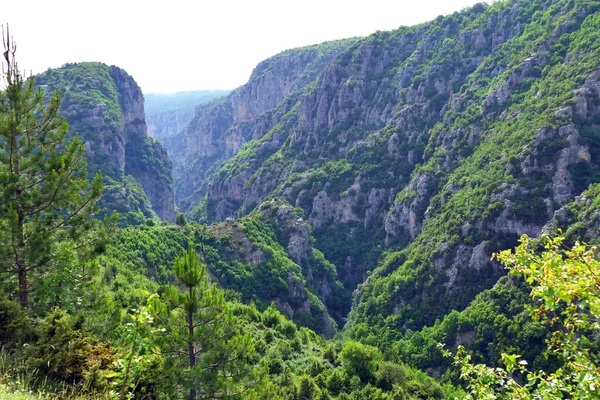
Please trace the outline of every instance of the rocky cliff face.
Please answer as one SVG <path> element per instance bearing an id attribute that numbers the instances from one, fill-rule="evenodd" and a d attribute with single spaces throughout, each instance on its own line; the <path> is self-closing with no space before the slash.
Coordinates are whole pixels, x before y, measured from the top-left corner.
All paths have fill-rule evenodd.
<path id="1" fill-rule="evenodd" d="M 195 114 L 195 108 L 189 108 L 191 109 L 174 110 L 155 114 L 147 117 L 148 134 L 157 140 L 164 141 L 181 132 L 187 129 L 188 126 Z"/>
<path id="2" fill-rule="evenodd" d="M 354 40 L 346 40 L 284 52 L 259 64 L 254 70 L 248 83 L 221 99 L 199 106 L 186 131 L 179 135 L 163 141 L 173 158 L 174 164 L 173 174 L 178 205 L 184 210 L 188 210 L 199 203 L 205 195 L 208 179 L 223 163 L 240 150 L 243 144 L 253 139 L 259 139 L 275 125 L 293 104 L 289 100 L 282 106 L 281 110 L 271 111 L 283 101 L 313 81 L 324 66 L 328 64 L 335 55 L 349 46 Z"/>
<path id="3" fill-rule="evenodd" d="M 221 254 L 238 267 L 247 266 L 242 280 L 231 267 L 218 278 L 222 284 L 239 292 L 244 300 L 256 301 L 265 305 L 272 303 L 283 313 L 301 325 L 306 326 L 327 337 L 332 337 L 336 330 L 336 324 L 331 316 L 341 319 L 342 315 L 336 312 L 336 303 L 341 300 L 340 282 L 336 280 L 335 266 L 325 260 L 321 252 L 314 248 L 309 226 L 302 217 L 302 211 L 280 201 L 267 201 L 259 206 L 252 214 L 238 220 L 229 218 L 225 221 L 208 226 L 207 230 L 219 240 Z M 217 268 L 212 268 L 218 273 Z"/>
<path id="4" fill-rule="evenodd" d="M 144 97 L 144 102 L 148 132 L 151 137 L 162 141 L 186 130 L 195 113 L 195 109 L 200 105 L 224 96 L 232 92 L 227 90 L 207 90 L 205 91 L 195 91 L 164 94 L 156 93 L 147 93 Z"/>
<path id="5" fill-rule="evenodd" d="M 475 7 L 419 26 L 378 33 L 353 42 L 328 60 L 307 86 L 291 89 L 285 70 L 294 62 L 277 57 L 269 70 L 259 66 L 248 85 L 225 100 L 200 109 L 186 134 L 172 140 L 191 151 L 177 162 L 189 170 L 195 191 L 180 197 L 187 209 L 204 199 L 191 215 L 210 222 L 248 213 L 268 197 L 278 197 L 301 209 L 312 226 L 318 247 L 337 267 L 338 277 L 349 292 L 358 286 L 348 328 L 419 329 L 454 308 L 463 309 L 481 289 L 490 288 L 504 272 L 490 257 L 493 252 L 515 245 L 520 234 L 538 235 L 556 211 L 599 178 L 598 73 L 598 47 L 589 34 L 600 26 L 596 6 L 582 1 L 550 0 L 513 0 Z"/>
<path id="6" fill-rule="evenodd" d="M 61 112 L 70 124 L 70 132 L 79 134 L 85 145 L 88 168 L 91 174 L 101 170 L 105 177 L 107 186 L 102 204 L 106 209 L 124 212 L 132 211 L 141 212 L 148 217 L 158 214 L 162 218 L 172 222 L 175 217 L 169 158 L 162 146 L 148 137 L 145 119 L 143 96 L 139 87 L 132 77 L 120 68 L 97 63 L 66 64 L 61 68 L 49 70 L 35 78 L 37 83 L 49 91 L 57 89 L 63 93 Z M 124 179 L 124 175 L 130 175 L 142 186 L 143 192 L 131 187 L 132 181 Z M 138 206 L 147 202 L 146 195 L 152 208 Z"/>

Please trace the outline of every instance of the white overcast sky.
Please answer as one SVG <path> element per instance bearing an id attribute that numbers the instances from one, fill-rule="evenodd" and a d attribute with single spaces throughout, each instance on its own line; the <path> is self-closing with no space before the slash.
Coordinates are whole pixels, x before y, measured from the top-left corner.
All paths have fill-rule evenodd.
<path id="1" fill-rule="evenodd" d="M 0 8 L 0 22 L 8 25 L 18 47 L 17 60 L 21 69 L 38 73 L 52 67 L 58 67 L 68 62 L 98 61 L 121 67 L 134 77 L 144 92 L 171 92 L 207 89 L 232 89 L 245 83 L 258 62 L 286 49 L 355 36 L 364 36 L 379 30 L 391 30 L 403 25 L 413 25 L 463 9 L 483 0 L 307 0 L 297 1 L 275 0 L 170 0 L 166 1 L 142 0 L 8 0 Z"/>

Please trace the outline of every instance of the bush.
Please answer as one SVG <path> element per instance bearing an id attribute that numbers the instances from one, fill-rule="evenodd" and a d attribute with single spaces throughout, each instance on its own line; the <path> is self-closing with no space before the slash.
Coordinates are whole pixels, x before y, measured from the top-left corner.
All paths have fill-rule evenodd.
<path id="1" fill-rule="evenodd" d="M 348 341 L 344 346 L 340 352 L 339 357 L 343 362 L 345 368 L 349 375 L 353 375 L 358 376 L 363 383 L 367 383 L 373 380 L 378 363 L 381 361 L 382 357 L 381 351 L 375 347 L 352 341 Z"/>
<path id="2" fill-rule="evenodd" d="M 17 302 L 10 300 L 0 291 L 0 346 L 7 348 L 15 348 L 32 339 L 34 333 L 29 320 L 25 311 L 21 308 Z"/>
<path id="3" fill-rule="evenodd" d="M 68 314 L 63 310 L 56 308 L 41 322 L 37 334 L 38 338 L 30 353 L 28 363 L 30 367 L 37 369 L 45 375 L 57 380 L 72 383 L 81 382 L 88 371 L 94 367 L 98 366 L 105 369 L 113 364 L 114 355 L 110 346 L 99 342 L 94 338 L 86 334 L 82 329 L 83 317 L 75 318 Z"/>

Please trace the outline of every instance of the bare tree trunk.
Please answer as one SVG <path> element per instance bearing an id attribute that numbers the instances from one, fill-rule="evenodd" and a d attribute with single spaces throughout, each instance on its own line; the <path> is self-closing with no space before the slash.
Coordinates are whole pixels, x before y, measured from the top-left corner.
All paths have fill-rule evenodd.
<path id="1" fill-rule="evenodd" d="M 23 309 L 28 309 L 28 288 L 27 271 L 24 266 L 18 264 L 19 295 L 18 295 L 20 304 Z M 18 263 L 21 264 L 23 263 Z"/>
<path id="2" fill-rule="evenodd" d="M 193 343 L 194 337 L 194 318 L 193 311 L 191 308 L 188 312 L 188 321 L 189 339 L 188 346 L 189 360 L 190 370 L 192 370 L 196 364 L 196 360 L 194 342 Z M 196 391 L 194 387 L 192 382 L 190 382 L 190 400 L 196 400 Z M 190 287 L 189 290 L 190 299 L 192 299 L 193 293 L 193 287 Z"/>
<path id="3" fill-rule="evenodd" d="M 28 291 L 27 267 L 22 257 L 25 249 L 24 226 L 24 219 L 23 210 L 17 208 L 17 225 L 14 231 L 13 244 L 16 240 L 15 253 L 15 262 L 18 271 L 19 291 L 19 301 L 22 308 L 27 310 L 28 306 Z M 17 157 L 12 164 L 13 173 L 17 176 L 19 176 L 19 160 Z M 16 138 L 14 136 L 11 142 L 12 152 L 17 153 Z M 16 190 L 17 198 L 20 198 L 22 194 L 22 188 L 18 186 Z"/>

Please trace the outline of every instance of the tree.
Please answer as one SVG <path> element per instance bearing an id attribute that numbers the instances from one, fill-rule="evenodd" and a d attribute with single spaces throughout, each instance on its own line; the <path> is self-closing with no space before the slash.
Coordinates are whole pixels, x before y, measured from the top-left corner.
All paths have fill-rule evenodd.
<path id="1" fill-rule="evenodd" d="M 177 213 L 175 221 L 176 225 L 181 226 L 185 226 L 187 223 L 187 221 L 184 214 L 182 213 Z"/>
<path id="2" fill-rule="evenodd" d="M 358 376 L 363 383 L 367 383 L 373 380 L 378 365 L 382 359 L 381 351 L 375 347 L 352 341 L 348 341 L 344 345 L 338 357 L 343 361 L 345 368 L 349 374 Z"/>
<path id="3" fill-rule="evenodd" d="M 189 398 L 193 400 L 200 398 L 231 398 L 248 389 L 252 382 L 253 375 L 252 367 L 247 360 L 255 353 L 249 335 L 241 335 L 237 330 L 233 314 L 229 304 L 224 301 L 224 294 L 216 285 L 209 282 L 206 266 L 194 249 L 193 244 L 189 242 L 188 249 L 174 261 L 174 271 L 182 290 L 174 286 L 167 287 L 163 297 L 164 302 L 160 302 L 157 298 L 153 298 L 149 306 L 162 319 L 166 332 L 165 340 L 162 345 L 163 351 L 169 355 L 175 371 L 181 374 L 182 380 L 189 391 Z"/>
<path id="4" fill-rule="evenodd" d="M 16 278 L 18 299 L 23 308 L 29 308 L 30 294 L 35 288 L 30 275 L 35 272 L 41 277 L 57 264 L 56 252 L 60 250 L 64 254 L 65 248 L 78 252 L 78 258 L 84 258 L 83 251 L 94 247 L 89 244 L 96 243 L 100 236 L 89 236 L 95 226 L 94 214 L 97 210 L 95 203 L 100 198 L 103 185 L 101 175 L 97 174 L 91 183 L 87 179 L 83 144 L 77 137 L 67 141 L 68 125 L 65 119 L 59 117 L 60 93 L 56 90 L 45 107 L 43 89 L 36 88 L 33 76 L 24 79 L 20 72 L 15 58 L 16 48 L 7 28 L 5 36 L 3 29 L 4 56 L 0 100 L 0 270 L 9 273 L 12 279 Z"/>
<path id="5" fill-rule="evenodd" d="M 545 250 L 541 255 L 535 254 L 533 244 L 527 236 L 523 236 L 520 244 L 514 253 L 509 250 L 500 253 L 496 257 L 508 266 L 512 273 L 523 277 L 532 288 L 530 294 L 539 304 L 530 310 L 533 319 L 545 322 L 552 331 L 552 335 L 548 342 L 548 354 L 556 357 L 564 363 L 558 370 L 550 373 L 543 371 L 529 371 L 526 362 L 517 355 L 502 354 L 505 369 L 470 364 L 471 359 L 464 349 L 459 347 L 455 360 L 462 370 L 461 378 L 465 379 L 474 398 L 495 399 L 499 398 L 534 399 L 600 399 L 600 356 L 599 352 L 600 316 L 600 264 L 597 247 L 577 244 L 571 249 L 563 248 L 564 237 L 546 238 Z"/>

